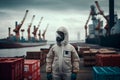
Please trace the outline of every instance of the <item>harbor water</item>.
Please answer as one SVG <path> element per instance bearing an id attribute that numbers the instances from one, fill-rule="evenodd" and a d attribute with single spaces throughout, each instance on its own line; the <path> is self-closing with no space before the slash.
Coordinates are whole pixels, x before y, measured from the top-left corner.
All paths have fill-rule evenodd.
<path id="1" fill-rule="evenodd" d="M 50 44 L 54 44 L 54 42 L 48 42 L 47 44 L 42 46 L 30 47 L 20 48 L 6 49 L 0 49 L 0 57 L 11 57 L 22 56 L 26 56 L 26 52 L 29 51 L 40 51 L 41 48 L 49 48 L 50 46 Z"/>

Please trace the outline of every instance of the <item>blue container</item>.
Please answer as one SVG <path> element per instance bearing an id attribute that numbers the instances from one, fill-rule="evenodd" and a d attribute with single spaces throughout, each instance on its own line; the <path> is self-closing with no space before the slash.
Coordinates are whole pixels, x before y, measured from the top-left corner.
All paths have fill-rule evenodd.
<path id="1" fill-rule="evenodd" d="M 120 68 L 118 67 L 106 67 L 108 66 L 104 67 L 94 66 L 93 68 L 94 80 L 120 80 Z"/>

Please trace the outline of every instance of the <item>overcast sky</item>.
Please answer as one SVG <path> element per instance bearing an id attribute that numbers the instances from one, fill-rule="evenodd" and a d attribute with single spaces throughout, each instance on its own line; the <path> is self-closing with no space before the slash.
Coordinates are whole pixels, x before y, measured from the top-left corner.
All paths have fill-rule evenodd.
<path id="1" fill-rule="evenodd" d="M 80 39 L 84 39 L 85 38 L 84 27 L 86 21 L 88 17 L 90 10 L 90 5 L 95 5 L 94 0 L 0 0 L 0 38 L 4 38 L 8 36 L 8 27 L 11 27 L 11 33 L 14 34 L 13 30 L 15 27 L 15 21 L 18 21 L 19 24 L 22 20 L 26 10 L 29 10 L 27 17 L 24 24 L 23 25 L 21 29 L 25 29 L 24 36 L 25 37 L 27 37 L 27 29 L 30 22 L 32 18 L 32 15 L 35 15 L 35 20 L 34 18 L 33 24 L 31 28 L 31 33 L 33 30 L 33 25 L 35 25 L 37 26 L 39 21 L 42 16 L 44 17 L 39 29 L 43 32 L 43 31 L 46 27 L 48 23 L 49 25 L 49 26 L 46 33 L 46 39 L 49 40 L 55 40 L 55 33 L 58 27 L 63 26 L 64 26 L 68 29 L 69 35 L 69 39 L 72 40 L 76 40 L 78 36 L 77 35 L 79 32 L 80 34 Z M 104 10 L 105 15 L 108 15 L 109 7 L 108 9 L 109 0 L 98 0 L 102 10 Z M 120 4 L 119 6 L 120 0 L 115 0 L 115 12 L 118 13 L 118 18 L 120 15 Z M 101 18 L 103 17 L 101 16 L 100 16 Z M 32 33 L 31 35 L 33 36 Z"/>

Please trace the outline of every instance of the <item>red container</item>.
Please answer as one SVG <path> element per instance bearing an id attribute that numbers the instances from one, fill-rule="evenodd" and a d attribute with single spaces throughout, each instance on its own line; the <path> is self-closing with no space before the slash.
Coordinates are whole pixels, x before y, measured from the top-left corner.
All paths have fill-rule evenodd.
<path id="1" fill-rule="evenodd" d="M 35 80 L 41 80 L 41 78 L 39 77 Z"/>
<path id="2" fill-rule="evenodd" d="M 26 58 L 29 59 L 41 59 L 42 58 L 42 54 L 41 51 L 30 51 L 32 52 L 27 52 L 26 54 Z"/>
<path id="3" fill-rule="evenodd" d="M 41 64 L 40 60 L 38 60 L 37 67 L 40 68 L 40 62 Z"/>
<path id="4" fill-rule="evenodd" d="M 111 58 L 111 55 L 98 54 L 96 54 L 96 64 L 99 66 L 111 66 L 111 60 L 112 62 Z"/>
<path id="5" fill-rule="evenodd" d="M 35 71 L 31 73 L 24 74 L 24 80 L 36 80 L 38 76 L 37 75 L 37 71 Z"/>
<path id="6" fill-rule="evenodd" d="M 34 80 L 41 80 L 41 79 L 40 75 L 39 77 L 36 77 L 38 78 Z"/>
<path id="7" fill-rule="evenodd" d="M 119 66 L 120 68 L 120 54 L 113 54 L 111 58 L 112 62 L 111 66 Z"/>
<path id="8" fill-rule="evenodd" d="M 40 75 L 40 60 L 25 60 L 24 67 L 24 80 L 36 80 Z"/>
<path id="9" fill-rule="evenodd" d="M 40 77 L 40 67 L 37 71 L 37 76 Z"/>
<path id="10" fill-rule="evenodd" d="M 105 48 L 101 49 L 99 49 L 98 52 L 100 54 L 113 54 L 118 53 L 114 50 L 110 50 Z"/>
<path id="11" fill-rule="evenodd" d="M 80 52 L 84 53 L 82 52 L 84 51 L 89 51 L 90 49 L 90 47 L 80 47 Z"/>
<path id="12" fill-rule="evenodd" d="M 43 53 L 42 55 L 42 59 L 45 59 L 47 55 L 48 54 Z"/>
<path id="13" fill-rule="evenodd" d="M 25 60 L 24 65 L 24 72 L 25 74 L 34 72 L 36 70 L 41 67 L 39 67 L 39 62 L 41 61 L 37 60 Z"/>
<path id="14" fill-rule="evenodd" d="M 90 47 L 80 47 L 78 51 L 78 54 L 81 58 L 83 55 L 84 50 L 85 51 L 89 51 L 90 49 Z"/>
<path id="15" fill-rule="evenodd" d="M 44 63 L 44 59 L 41 59 L 40 61 L 40 65 L 41 67 Z"/>
<path id="16" fill-rule="evenodd" d="M 24 67 L 23 69 L 24 63 L 24 59 L 22 58 L 0 58 L 0 80 L 22 80 L 23 79 L 23 75 Z"/>
<path id="17" fill-rule="evenodd" d="M 42 48 L 39 50 L 43 51 L 41 52 L 47 54 L 49 52 L 49 48 Z"/>
<path id="18" fill-rule="evenodd" d="M 120 66 L 120 54 L 97 54 L 96 57 L 96 62 L 98 66 Z"/>
<path id="19" fill-rule="evenodd" d="M 24 73 L 24 80 L 41 80 L 40 79 L 40 68 L 36 69 L 35 71 L 31 72 L 29 71 L 28 73 Z M 39 78 L 39 79 L 38 79 L 38 78 Z"/>

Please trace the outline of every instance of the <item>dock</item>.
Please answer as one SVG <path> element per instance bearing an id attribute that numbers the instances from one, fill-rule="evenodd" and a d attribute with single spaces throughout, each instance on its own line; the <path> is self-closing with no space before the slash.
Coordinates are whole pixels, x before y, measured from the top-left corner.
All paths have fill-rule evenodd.
<path id="1" fill-rule="evenodd" d="M 77 75 L 77 80 L 93 80 L 94 78 L 93 69 L 93 65 L 87 65 L 87 67 L 84 63 L 84 58 L 82 55 L 80 58 L 80 70 L 78 74 Z M 111 48 L 99 46 L 97 45 L 87 44 L 83 43 L 79 43 L 79 44 L 74 44 L 74 48 L 75 46 L 76 45 L 80 47 L 90 47 L 92 49 L 102 49 L 100 48 L 107 49 L 116 50 L 119 54 L 120 52 L 120 50 L 118 49 Z M 41 76 L 41 80 L 47 80 L 46 75 L 46 70 L 45 72 L 46 65 L 45 63 L 42 67 L 41 65 L 41 72 L 40 70 Z M 78 51 L 78 53 L 79 53 L 79 52 Z"/>
<path id="2" fill-rule="evenodd" d="M 84 67 L 83 64 L 83 59 L 81 59 L 80 64 L 80 70 L 77 76 L 77 80 L 93 80 L 93 76 L 92 67 Z M 46 75 L 46 71 L 45 70 L 46 64 L 44 64 L 41 68 L 41 72 L 40 70 L 41 76 L 41 80 L 47 80 Z"/>
<path id="3" fill-rule="evenodd" d="M 108 47 L 104 47 L 96 45 L 89 44 L 83 43 L 71 43 L 75 48 L 79 56 L 80 60 L 80 69 L 77 75 L 77 79 L 75 80 L 101 80 L 101 78 L 99 79 L 100 76 L 103 76 L 104 80 L 120 80 L 120 50 L 118 49 Z M 36 76 L 37 77 L 32 76 L 30 77 L 31 79 L 29 80 L 47 80 L 46 76 L 46 56 L 50 48 L 41 48 L 40 51 L 30 51 L 26 52 L 26 57 L 22 58 L 19 59 L 19 57 L 13 58 L 0 58 L 0 71 L 0 75 L 4 75 L 4 74 L 5 69 L 2 69 L 7 67 L 6 65 L 14 66 L 15 67 L 13 68 L 7 68 L 10 70 L 15 70 L 15 72 L 11 73 L 5 73 L 5 75 L 9 76 L 7 77 L 0 77 L 0 79 L 5 80 L 6 80 L 6 78 L 10 79 L 8 80 L 22 80 L 29 79 L 29 77 L 31 74 Z M 11 79 L 9 78 L 8 77 L 10 77 L 9 74 L 15 75 Z M 95 72 L 95 68 L 97 70 L 98 68 L 98 72 Z M 32 67 L 34 66 L 34 70 L 32 70 Z M 103 71 L 100 71 L 103 70 L 103 69 L 107 69 Z M 28 66 L 31 67 L 31 68 L 28 68 Z M 96 77 L 94 76 L 97 75 L 98 77 Z M 7 64 L 5 65 L 3 64 L 3 63 Z M 1 72 L 1 70 L 3 70 L 3 72 Z M 17 72 L 19 72 L 19 74 L 16 73 Z M 32 62 L 29 61 L 31 60 Z M 94 70 L 93 68 L 94 66 Z M 9 63 L 11 64 L 8 64 Z M 14 62 L 14 65 L 13 64 Z M 23 66 L 20 66 L 21 65 Z M 100 67 L 100 70 L 99 69 Z M 107 72 L 104 72 L 105 71 Z M 24 73 L 26 74 L 23 74 Z M 38 75 L 35 75 L 36 74 Z M 19 78 L 18 76 L 19 75 Z M 14 78 L 16 79 L 13 79 Z"/>

